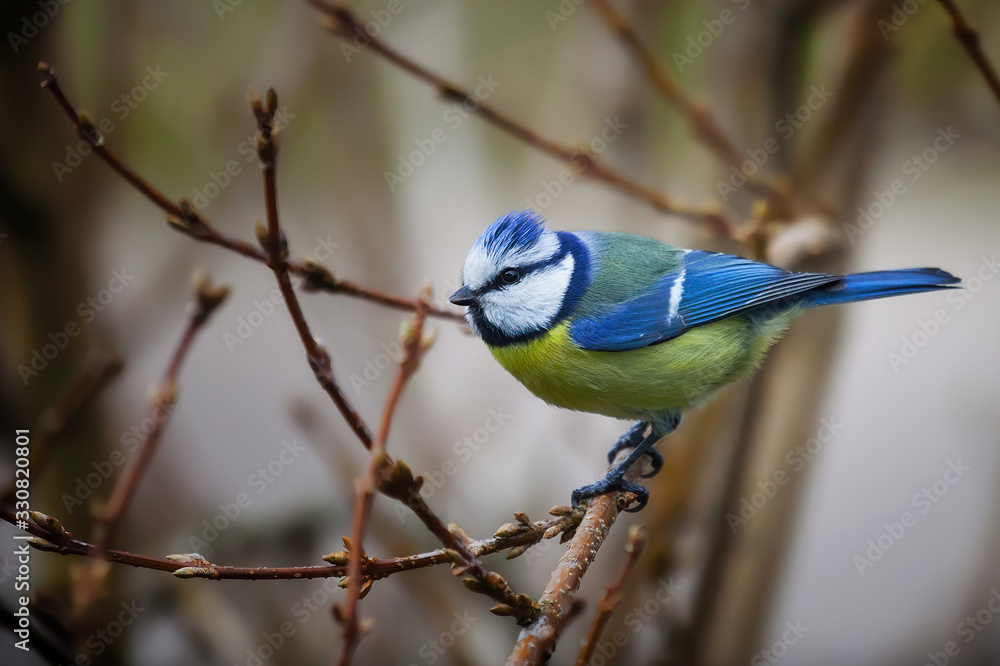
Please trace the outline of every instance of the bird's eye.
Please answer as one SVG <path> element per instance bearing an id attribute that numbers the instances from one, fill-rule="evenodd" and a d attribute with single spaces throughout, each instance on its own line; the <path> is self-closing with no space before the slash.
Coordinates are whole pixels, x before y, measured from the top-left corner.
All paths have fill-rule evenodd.
<path id="1" fill-rule="evenodd" d="M 507 268 L 501 274 L 501 281 L 508 286 L 516 283 L 522 278 L 520 271 L 512 268 Z"/>

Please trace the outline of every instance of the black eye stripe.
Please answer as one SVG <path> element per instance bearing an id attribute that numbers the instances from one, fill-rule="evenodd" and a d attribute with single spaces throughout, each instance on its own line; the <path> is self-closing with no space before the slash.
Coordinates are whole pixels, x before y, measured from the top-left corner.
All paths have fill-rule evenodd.
<path id="1" fill-rule="evenodd" d="M 503 278 L 504 273 L 509 270 L 517 270 L 520 276 L 517 282 L 522 281 L 531 274 L 537 271 L 550 266 L 556 265 L 560 262 L 570 253 L 568 248 L 564 246 L 558 253 L 549 259 L 524 266 L 515 267 L 513 266 L 502 269 L 492 280 L 477 291 L 477 295 L 515 284 L 505 282 Z"/>

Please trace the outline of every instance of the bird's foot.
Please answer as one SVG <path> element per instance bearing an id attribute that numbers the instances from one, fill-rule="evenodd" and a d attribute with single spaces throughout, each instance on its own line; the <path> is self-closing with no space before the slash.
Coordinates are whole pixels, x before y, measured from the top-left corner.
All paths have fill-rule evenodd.
<path id="1" fill-rule="evenodd" d="M 615 460 L 621 451 L 636 448 L 644 439 L 643 435 L 648 425 L 643 422 L 638 422 L 612 446 L 607 455 L 608 464 L 613 464 Z M 651 447 L 645 451 L 645 455 L 649 456 L 651 467 L 651 472 L 642 475 L 643 478 L 649 478 L 658 474 L 661 469 L 664 462 L 663 456 L 657 451 Z"/>
<path id="2" fill-rule="evenodd" d="M 581 501 L 600 495 L 616 491 L 634 494 L 633 503 L 621 509 L 627 512 L 638 512 L 646 506 L 649 496 L 648 490 L 637 484 L 626 481 L 623 477 L 623 472 L 617 473 L 613 470 L 603 479 L 595 483 L 574 490 L 571 495 L 572 504 L 575 509 Z"/>

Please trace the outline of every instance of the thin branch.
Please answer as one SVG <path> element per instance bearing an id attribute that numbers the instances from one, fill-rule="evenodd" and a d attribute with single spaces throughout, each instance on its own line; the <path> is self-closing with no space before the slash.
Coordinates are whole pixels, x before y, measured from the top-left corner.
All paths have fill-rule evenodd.
<path id="1" fill-rule="evenodd" d="M 118 478 L 107 505 L 102 512 L 103 532 L 100 541 L 101 550 L 108 550 L 113 543 L 116 533 L 141 479 L 158 447 L 164 427 L 177 397 L 177 381 L 181 366 L 196 335 L 213 313 L 224 301 L 228 294 L 228 287 L 214 288 L 203 274 L 196 277 L 196 294 L 195 305 L 181 338 L 173 354 L 163 379 L 150 403 L 150 417 L 153 422 L 153 428 L 141 445 L 135 462 L 126 473 Z"/>
<path id="2" fill-rule="evenodd" d="M 55 403 L 44 410 L 39 420 L 31 453 L 32 457 L 31 464 L 32 479 L 36 481 L 41 477 L 48 464 L 55 449 L 54 442 L 80 415 L 85 407 L 101 389 L 119 374 L 124 364 L 120 356 L 111 353 L 101 352 L 89 360 L 83 372 L 72 384 L 68 391 Z M 10 498 L 15 492 L 13 481 L 3 494 L 3 498 Z"/>
<path id="3" fill-rule="evenodd" d="M 507 666 L 528 666 L 541 664 L 549 658 L 564 627 L 576 592 L 616 519 L 620 508 L 627 506 L 625 493 L 615 492 L 594 497 L 589 502 L 586 513 L 580 525 L 552 575 L 538 603 L 541 611 L 537 619 L 521 631 L 516 644 L 506 662 Z M 625 480 L 635 483 L 639 480 L 643 467 L 641 463 L 632 466 L 625 475 Z M 616 465 L 628 455 L 628 451 L 622 451 L 611 466 Z"/>
<path id="4" fill-rule="evenodd" d="M 952 32 L 974 62 L 996 98 L 1000 102 L 1000 79 L 995 68 L 982 49 L 978 32 L 966 21 L 954 0 L 938 0 L 951 18 L 952 24 Z"/>
<path id="5" fill-rule="evenodd" d="M 268 89 L 266 103 L 254 94 L 251 100 L 251 105 L 258 124 L 257 150 L 261 163 L 264 184 L 267 225 L 266 229 L 258 222 L 257 237 L 267 256 L 267 265 L 273 270 L 284 300 L 297 332 L 305 349 L 308 363 L 318 382 L 330 397 L 345 420 L 365 447 L 372 449 L 372 437 L 365 423 L 351 404 L 337 382 L 332 367 L 332 359 L 327 351 L 312 335 L 289 276 L 287 241 L 280 228 L 277 205 L 276 170 L 277 146 L 274 135 L 274 118 L 277 111 L 277 96 L 273 89 Z"/>
<path id="6" fill-rule="evenodd" d="M 719 208 L 697 208 L 677 201 L 657 190 L 639 183 L 601 161 L 587 150 L 567 146 L 545 137 L 480 99 L 466 89 L 433 72 L 389 46 L 369 31 L 363 22 L 357 19 L 349 7 L 329 3 L 324 0 L 306 0 L 329 19 L 328 29 L 342 38 L 354 38 L 387 60 L 416 78 L 432 86 L 446 99 L 467 104 L 467 108 L 503 131 L 532 147 L 570 165 L 584 176 L 611 186 L 628 195 L 646 202 L 661 212 L 673 214 L 690 221 L 706 225 L 711 232 L 722 237 L 731 237 L 734 224 Z"/>
<path id="7" fill-rule="evenodd" d="M 535 619 L 539 606 L 527 595 L 514 593 L 507 581 L 497 573 L 487 570 L 479 560 L 470 540 L 463 530 L 456 525 L 447 525 L 433 512 L 420 493 L 423 482 L 422 477 L 414 477 L 409 467 L 403 461 L 395 461 L 383 452 L 378 465 L 378 491 L 405 504 L 434 536 L 451 552 L 456 563 L 451 572 L 457 576 L 469 575 L 462 581 L 471 591 L 488 596 L 498 603 L 489 610 L 494 614 L 504 616 L 513 616 L 519 624 L 527 624 Z M 517 514 L 521 528 L 502 526 L 501 531 L 515 533 L 519 529 L 530 529 L 530 524 L 525 514 Z M 575 513 L 567 507 L 555 507 L 552 512 Z M 550 534 L 543 535 L 543 539 L 556 534 L 550 529 Z"/>
<path id="8" fill-rule="evenodd" d="M 94 557 L 100 554 L 111 562 L 146 569 L 169 572 L 183 579 L 204 578 L 216 580 L 280 580 L 342 577 L 348 574 L 347 553 L 339 550 L 324 557 L 331 565 L 287 567 L 237 567 L 212 564 L 193 554 L 168 556 L 173 559 L 162 559 L 111 549 L 101 552 L 98 546 L 73 538 L 55 518 L 32 511 L 33 522 L 18 520 L 12 511 L 1 509 L 0 518 L 35 536 L 29 543 L 38 550 L 73 556 Z M 500 528 L 494 536 L 470 543 L 470 550 L 479 557 L 509 550 L 508 558 L 519 555 L 529 548 L 545 539 L 572 532 L 578 526 L 581 517 L 579 512 L 560 512 L 555 517 L 530 524 L 510 523 Z M 455 551 L 443 548 L 424 553 L 390 558 L 364 558 L 363 573 L 374 581 L 399 573 L 441 565 L 455 565 Z"/>
<path id="9" fill-rule="evenodd" d="M 603 632 L 621 598 L 624 585 L 635 564 L 642 552 L 648 536 L 648 532 L 645 526 L 633 525 L 630 529 L 629 536 L 625 549 L 627 556 L 617 577 L 605 590 L 597 604 L 597 611 L 588 630 L 586 640 L 577 658 L 576 666 L 588 666 Z"/>
<path id="10" fill-rule="evenodd" d="M 59 86 L 55 71 L 44 61 L 37 65 L 43 76 L 41 86 L 50 92 L 83 139 L 89 142 L 96 154 L 127 182 L 167 214 L 167 220 L 172 228 L 198 241 L 213 244 L 262 263 L 267 263 L 267 255 L 252 244 L 221 234 L 186 198 L 174 203 L 127 165 L 107 147 L 102 133 L 89 120 L 86 114 L 75 109 Z M 312 260 L 307 259 L 301 262 L 288 262 L 289 271 L 304 280 L 303 286 L 305 290 L 347 295 L 401 310 L 416 311 L 416 301 L 364 288 L 352 282 L 335 278 L 332 273 Z M 465 321 L 461 313 L 428 305 L 426 309 L 429 316 L 458 321 Z"/>
<path id="11" fill-rule="evenodd" d="M 725 516 L 737 509 L 744 479 L 753 457 L 753 449 L 759 424 L 763 414 L 769 379 L 776 371 L 773 360 L 763 366 L 749 389 L 749 396 L 743 410 L 741 422 L 734 448 L 726 465 L 724 484 L 719 502 L 711 519 L 708 549 L 698 579 L 690 620 L 687 624 L 670 635 L 670 664 L 698 663 L 704 656 L 704 645 L 717 604 L 722 603 L 725 568 L 736 541 L 734 533 Z"/>
<path id="12" fill-rule="evenodd" d="M 651 83 L 676 110 L 686 118 L 694 134 L 718 157 L 725 167 L 741 163 L 745 158 L 721 129 L 709 108 L 694 101 L 681 87 L 674 77 L 665 70 L 639 37 L 633 25 L 606 0 L 593 0 L 592 5 L 605 25 L 613 32 L 640 63 Z M 789 206 L 788 193 L 780 190 L 770 181 L 752 175 L 747 177 L 747 186 L 767 195 L 773 201 L 781 204 L 786 211 Z"/>
<path id="13" fill-rule="evenodd" d="M 370 589 L 371 581 L 362 579 L 362 560 L 364 556 L 363 537 L 372 508 L 380 468 L 384 464 L 385 448 L 390 427 L 403 389 L 419 367 L 422 356 L 429 348 L 424 339 L 424 326 L 427 312 L 419 300 L 415 318 L 403 338 L 404 355 L 386 401 L 380 426 L 371 448 L 371 462 L 366 477 L 357 481 L 353 528 L 348 550 L 349 554 L 348 598 L 344 609 L 336 608 L 335 615 L 344 628 L 342 650 L 339 663 L 343 666 L 348 666 L 364 633 L 359 616 L 358 607 L 361 597 Z"/>

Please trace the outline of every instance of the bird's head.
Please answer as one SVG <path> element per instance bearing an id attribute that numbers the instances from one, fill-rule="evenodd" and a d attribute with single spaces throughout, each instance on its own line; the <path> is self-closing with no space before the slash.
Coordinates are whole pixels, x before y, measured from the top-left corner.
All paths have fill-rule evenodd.
<path id="1" fill-rule="evenodd" d="M 586 247 L 574 233 L 550 231 L 539 216 L 530 211 L 509 213 L 491 224 L 480 236 L 467 257 L 463 270 L 463 286 L 450 297 L 451 303 L 468 307 L 467 317 L 475 332 L 490 345 L 499 346 L 528 340 L 544 333 L 572 311 L 589 282 L 589 259 Z"/>

